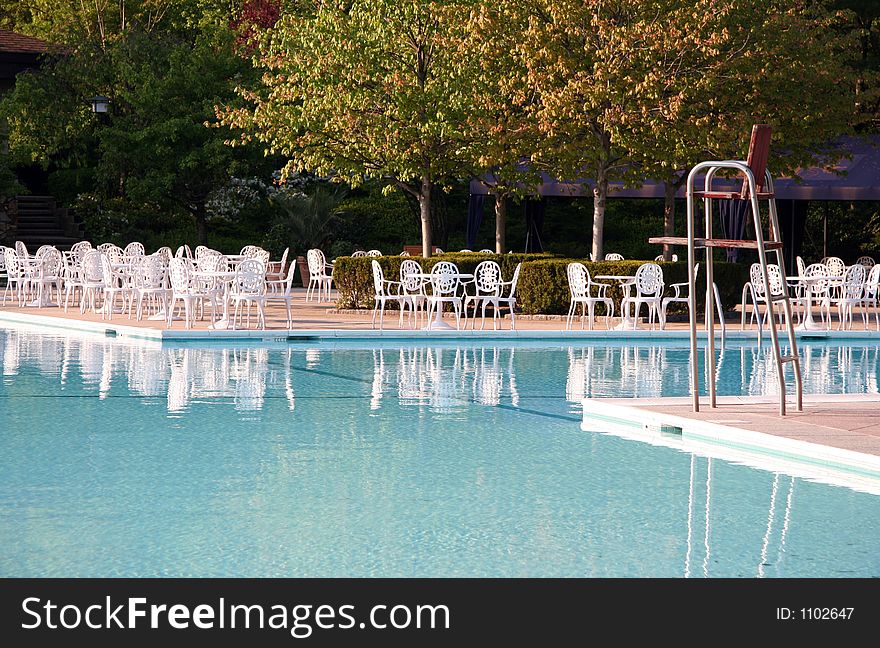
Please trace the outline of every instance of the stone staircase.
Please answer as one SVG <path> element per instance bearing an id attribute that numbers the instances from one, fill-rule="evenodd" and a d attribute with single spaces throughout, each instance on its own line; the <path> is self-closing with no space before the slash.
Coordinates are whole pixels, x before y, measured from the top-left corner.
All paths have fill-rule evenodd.
<path id="1" fill-rule="evenodd" d="M 16 222 L 14 238 L 23 242 L 33 252 L 43 245 L 53 245 L 61 250 L 67 250 L 75 243 L 85 238 L 84 231 L 81 223 L 77 222 L 72 211 L 64 208 L 58 208 L 53 196 L 42 196 L 28 195 L 26 196 L 17 196 L 15 200 Z"/>

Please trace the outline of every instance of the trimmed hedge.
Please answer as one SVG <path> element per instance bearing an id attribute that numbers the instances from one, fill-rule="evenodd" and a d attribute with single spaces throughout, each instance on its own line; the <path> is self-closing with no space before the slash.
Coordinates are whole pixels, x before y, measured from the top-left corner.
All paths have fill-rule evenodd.
<path id="1" fill-rule="evenodd" d="M 523 265 L 517 290 L 517 303 L 525 314 L 567 314 L 570 302 L 566 269 L 568 264 L 575 261 L 584 263 L 593 279 L 598 275 L 634 275 L 638 267 L 647 261 L 636 260 L 591 262 L 583 259 L 560 259 L 556 258 L 529 262 Z M 714 279 L 719 288 L 722 303 L 727 310 L 739 302 L 743 285 L 748 279 L 748 267 L 744 265 L 714 262 L 713 267 Z M 668 286 L 674 283 L 687 282 L 687 264 L 682 262 L 660 262 L 663 273 L 667 296 L 674 293 Z M 606 292 L 615 301 L 615 314 L 619 314 L 623 292 L 619 283 L 615 282 Z M 704 302 L 703 264 L 697 278 L 697 301 L 701 306 Z M 686 312 L 686 304 L 674 303 L 669 306 L 669 313 Z M 604 314 L 604 307 L 598 304 L 597 313 Z"/>
<path id="2" fill-rule="evenodd" d="M 593 278 L 598 275 L 634 275 L 638 267 L 647 261 L 632 260 L 591 262 L 587 260 L 556 258 L 546 254 L 509 254 L 449 253 L 428 258 L 387 256 L 377 258 L 387 279 L 398 281 L 401 262 L 408 258 L 416 260 L 427 273 L 438 261 L 452 261 L 465 273 L 471 273 L 480 261 L 493 260 L 500 264 L 504 280 L 510 281 L 517 263 L 523 263 L 517 290 L 517 304 L 522 312 L 528 314 L 567 314 L 570 302 L 566 270 L 568 263 L 576 261 L 584 263 Z M 333 272 L 335 285 L 339 291 L 337 308 L 372 308 L 374 291 L 370 258 L 338 257 Z M 748 265 L 715 262 L 713 266 L 715 282 L 718 286 L 723 305 L 729 309 L 739 302 L 743 285 L 748 279 Z M 666 287 L 673 283 L 687 282 L 687 265 L 682 262 L 660 262 Z M 615 313 L 619 315 L 623 289 L 615 282 L 606 292 L 615 302 Z M 697 301 L 701 306 L 704 300 L 704 272 L 702 264 L 697 283 Z M 686 304 L 671 304 L 669 312 L 686 312 Z M 604 314 L 604 309 L 601 305 L 597 307 L 597 313 Z M 667 288 L 666 295 L 672 294 L 672 290 Z"/>
<path id="3" fill-rule="evenodd" d="M 456 264 L 462 273 L 472 273 L 479 263 L 486 260 L 496 261 L 500 265 L 503 279 L 508 282 L 512 278 L 516 265 L 521 262 L 549 259 L 553 256 L 546 254 L 514 254 L 454 253 L 444 253 L 427 259 L 419 256 L 406 257 L 394 256 L 386 256 L 375 258 L 380 264 L 387 280 L 399 281 L 400 264 L 406 259 L 412 259 L 418 262 L 425 272 L 429 272 L 435 263 L 442 261 L 449 261 Z M 365 257 L 338 257 L 335 262 L 333 271 L 334 283 L 339 292 L 337 308 L 361 308 L 372 309 L 374 292 L 372 273 L 371 258 Z M 392 301 L 388 307 L 394 307 Z"/>

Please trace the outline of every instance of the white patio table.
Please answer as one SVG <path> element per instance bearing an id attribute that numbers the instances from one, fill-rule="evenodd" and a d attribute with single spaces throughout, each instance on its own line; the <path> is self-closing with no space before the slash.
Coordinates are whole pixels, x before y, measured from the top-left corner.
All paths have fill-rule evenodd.
<path id="1" fill-rule="evenodd" d="M 442 320 L 442 307 L 438 306 L 435 310 L 435 318 L 422 329 L 427 331 L 434 330 L 457 330 Z M 425 282 L 424 286 L 430 286 L 431 273 L 413 273 L 405 276 L 421 279 Z M 450 273 L 450 275 L 456 278 L 460 281 L 473 279 L 475 275 L 466 273 Z"/>
<path id="2" fill-rule="evenodd" d="M 631 287 L 635 284 L 636 278 L 634 275 L 595 275 L 594 280 L 615 281 L 620 284 L 624 294 L 624 299 L 629 298 Z M 621 323 L 611 328 L 614 330 L 632 330 L 637 328 L 638 320 L 633 320 L 628 309 L 621 314 Z M 622 303 L 621 310 L 623 311 Z"/>

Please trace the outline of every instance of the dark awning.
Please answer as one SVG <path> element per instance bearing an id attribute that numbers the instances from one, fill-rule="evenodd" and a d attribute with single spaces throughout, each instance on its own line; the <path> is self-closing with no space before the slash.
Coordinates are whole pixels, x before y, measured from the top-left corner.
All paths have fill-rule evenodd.
<path id="1" fill-rule="evenodd" d="M 851 137 L 842 139 L 839 146 L 852 159 L 841 159 L 834 167 L 834 172 L 815 167 L 799 171 L 800 180 L 785 178 L 774 179 L 776 197 L 780 199 L 809 200 L 843 200 L 847 201 L 880 200 L 880 135 L 866 139 Z M 543 196 L 588 197 L 592 195 L 589 182 L 560 182 L 545 175 L 537 193 Z M 640 188 L 628 189 L 617 183 L 613 183 L 608 197 L 635 198 L 664 198 L 664 188 L 662 183 L 648 180 Z M 481 181 L 473 180 L 470 186 L 471 194 L 486 194 L 489 190 Z M 719 179 L 714 186 L 721 187 L 727 182 Z M 678 197 L 684 197 L 684 187 L 678 192 Z M 736 181 L 728 185 L 738 187 L 740 183 Z"/>

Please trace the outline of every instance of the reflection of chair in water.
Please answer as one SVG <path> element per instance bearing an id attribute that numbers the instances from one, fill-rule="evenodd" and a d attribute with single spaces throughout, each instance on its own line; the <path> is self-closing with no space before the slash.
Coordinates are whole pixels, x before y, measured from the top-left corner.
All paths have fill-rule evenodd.
<path id="1" fill-rule="evenodd" d="M 500 404 L 503 385 L 503 373 L 500 368 L 499 361 L 499 351 L 496 347 L 491 350 L 491 360 L 487 360 L 487 349 L 483 347 L 480 354 L 480 363 L 475 367 L 473 383 L 473 396 L 475 401 L 484 405 L 496 405 Z"/>
<path id="2" fill-rule="evenodd" d="M 386 370 L 384 358 L 384 349 L 375 349 L 372 351 L 373 359 L 373 378 L 371 390 L 370 410 L 379 410 L 384 392 L 384 386 L 386 382 Z"/>
<path id="3" fill-rule="evenodd" d="M 285 381 L 285 394 L 288 404 L 289 411 L 295 411 L 295 394 L 293 384 L 291 367 L 292 357 L 292 350 L 288 348 L 286 353 L 284 381 Z"/>
<path id="4" fill-rule="evenodd" d="M 190 401 L 189 367 L 190 353 L 191 349 L 184 349 L 179 352 L 171 352 L 169 359 L 171 374 L 168 382 L 167 399 L 167 412 L 181 412 L 187 408 Z"/>

